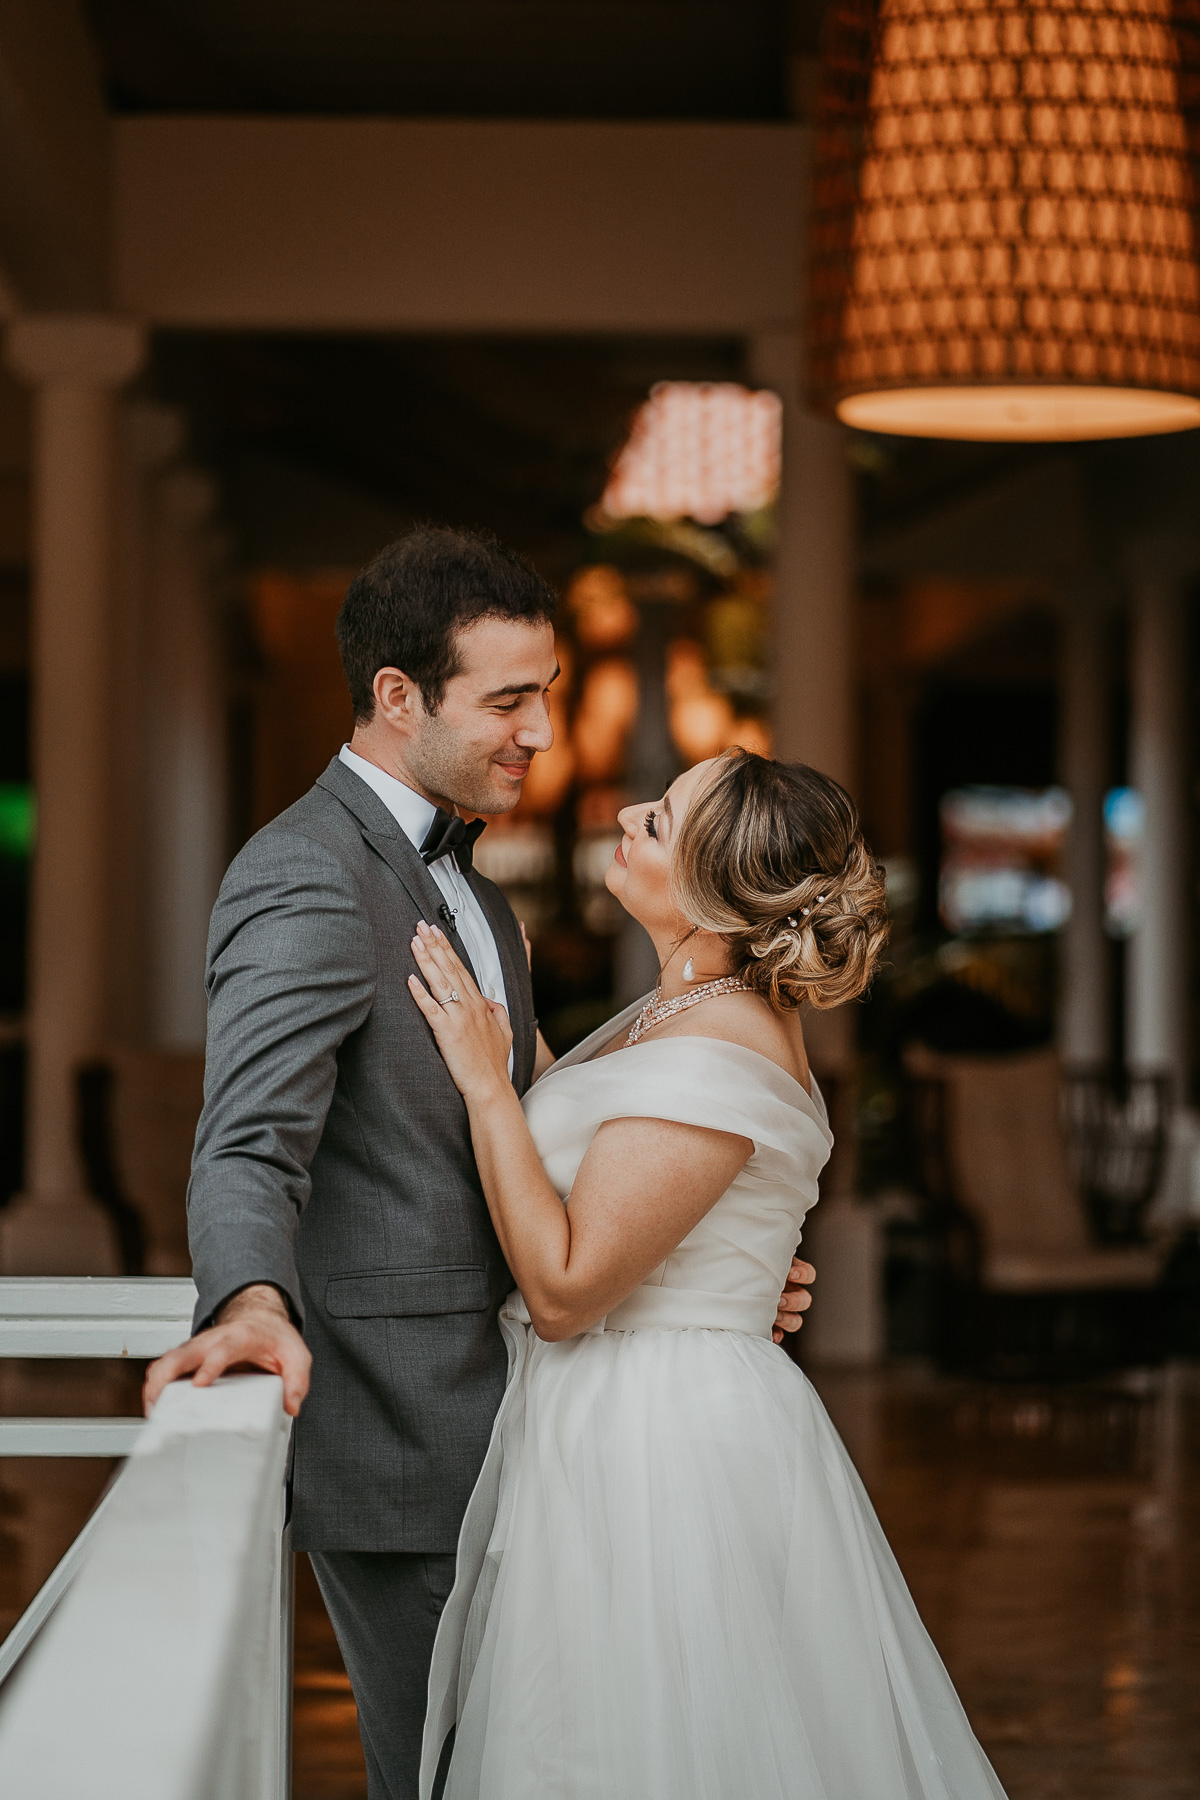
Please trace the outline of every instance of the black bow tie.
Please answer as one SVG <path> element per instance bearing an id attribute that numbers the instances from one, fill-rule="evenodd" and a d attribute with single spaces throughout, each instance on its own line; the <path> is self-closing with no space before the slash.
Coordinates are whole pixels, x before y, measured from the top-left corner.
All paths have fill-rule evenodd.
<path id="1" fill-rule="evenodd" d="M 438 807 L 420 852 L 427 867 L 445 855 L 453 854 L 461 868 L 468 870 L 472 867 L 473 847 L 486 825 L 481 818 L 468 823 Z"/>

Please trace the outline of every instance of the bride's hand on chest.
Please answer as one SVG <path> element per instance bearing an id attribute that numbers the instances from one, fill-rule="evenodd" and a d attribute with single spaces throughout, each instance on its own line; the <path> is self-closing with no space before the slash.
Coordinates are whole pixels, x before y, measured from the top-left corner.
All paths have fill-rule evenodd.
<path id="1" fill-rule="evenodd" d="M 509 1088 L 508 1061 L 513 1036 L 507 1012 L 502 1005 L 481 995 L 472 977 L 440 930 L 421 921 L 410 947 L 423 980 L 410 975 L 408 985 L 419 1010 L 428 1023 L 453 1080 L 465 1098 L 485 1098 L 495 1091 Z"/>

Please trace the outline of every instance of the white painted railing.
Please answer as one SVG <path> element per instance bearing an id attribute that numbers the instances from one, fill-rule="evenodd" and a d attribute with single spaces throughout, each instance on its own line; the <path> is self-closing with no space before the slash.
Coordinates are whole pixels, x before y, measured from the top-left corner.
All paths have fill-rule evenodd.
<path id="1" fill-rule="evenodd" d="M 0 1277 L 0 1357 L 111 1357 L 154 1358 L 187 1339 L 197 1296 L 193 1281 L 181 1278 Z"/>
<path id="2" fill-rule="evenodd" d="M 0 1650 L 0 1792 L 31 1800 L 279 1800 L 290 1791 L 291 1555 L 284 1520 L 284 1479 L 289 1429 L 276 1376 L 231 1376 L 204 1391 L 182 1382 L 166 1389 L 149 1423 L 126 1419 L 0 1420 L 0 1454 L 129 1456 L 88 1523 Z M 0 1280 L 0 1356 L 154 1356 L 186 1338 L 195 1294 L 190 1281 Z"/>

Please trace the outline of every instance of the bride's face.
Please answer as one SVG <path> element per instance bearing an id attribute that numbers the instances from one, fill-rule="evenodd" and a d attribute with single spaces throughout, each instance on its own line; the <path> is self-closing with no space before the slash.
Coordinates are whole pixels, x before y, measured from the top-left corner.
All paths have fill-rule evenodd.
<path id="1" fill-rule="evenodd" d="M 716 759 L 707 759 L 680 775 L 660 800 L 630 804 L 617 815 L 624 834 L 605 876 L 607 887 L 627 911 L 653 935 L 677 930 L 680 916 L 670 897 L 669 878 L 673 839 L 691 803 L 711 779 Z"/>

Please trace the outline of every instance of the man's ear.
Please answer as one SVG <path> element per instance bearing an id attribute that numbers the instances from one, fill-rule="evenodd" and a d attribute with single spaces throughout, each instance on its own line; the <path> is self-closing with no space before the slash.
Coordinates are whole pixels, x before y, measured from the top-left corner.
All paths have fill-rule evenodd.
<path id="1" fill-rule="evenodd" d="M 377 715 L 394 727 L 403 730 L 412 728 L 423 709 L 419 690 L 411 679 L 398 668 L 382 668 L 376 673 L 372 685 Z"/>

